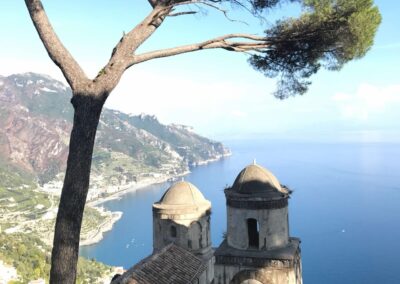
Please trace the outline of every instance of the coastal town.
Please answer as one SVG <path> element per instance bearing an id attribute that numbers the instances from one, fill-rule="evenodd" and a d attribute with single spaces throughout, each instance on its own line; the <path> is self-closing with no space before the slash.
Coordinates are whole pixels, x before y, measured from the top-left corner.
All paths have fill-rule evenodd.
<path id="1" fill-rule="evenodd" d="M 112 230 L 113 226 L 122 216 L 122 212 L 112 212 L 106 209 L 102 204 L 110 200 L 123 198 L 126 193 L 144 189 L 150 185 L 166 182 L 173 182 L 190 173 L 190 168 L 205 165 L 231 155 L 229 149 L 225 149 L 221 153 L 212 153 L 208 159 L 198 159 L 183 163 L 182 158 L 176 153 L 170 150 L 175 159 L 161 164 L 156 168 L 150 168 L 142 167 L 134 177 L 123 169 L 112 171 L 119 173 L 111 179 L 100 171 L 95 170 L 92 176 L 91 184 L 87 198 L 87 202 L 82 226 L 80 245 L 85 246 L 94 244 L 101 241 L 106 232 Z M 0 232 L 5 236 L 12 236 L 24 234 L 32 234 L 38 237 L 43 243 L 33 245 L 44 254 L 49 255 L 53 239 L 53 232 L 63 180 L 63 173 L 58 173 L 54 179 L 42 185 L 27 182 L 15 187 L 0 188 Z M 5 262 L 0 258 L 0 268 L 1 272 L 0 284 L 21 280 L 16 267 Z M 103 273 L 101 277 L 96 278 L 95 283 L 109 283 L 112 276 L 124 271 L 124 267 L 108 267 L 102 269 Z M 31 279 L 30 284 L 39 284 L 46 283 L 43 278 Z M 191 149 L 183 149 L 189 154 Z"/>
<path id="2" fill-rule="evenodd" d="M 21 283 L 42 278 L 47 279 L 50 266 L 50 254 L 53 243 L 53 235 L 65 170 L 68 151 L 68 137 L 72 127 L 73 109 L 70 103 L 71 90 L 67 86 L 47 75 L 28 72 L 4 77 L 0 75 L 0 142 L 0 237 L 8 246 L 0 246 L 0 259 L 6 266 L 15 268 Z M 191 127 L 178 124 L 163 124 L 153 115 L 140 114 L 136 115 L 105 108 L 102 115 L 96 137 L 96 143 L 91 165 L 90 185 L 81 230 L 80 245 L 85 246 L 101 241 L 105 232 L 112 230 L 113 226 L 122 216 L 121 212 L 112 212 L 103 207 L 104 202 L 112 199 L 121 198 L 123 194 L 144 188 L 148 185 L 173 180 L 189 173 L 190 168 L 220 159 L 230 154 L 229 150 L 221 143 L 196 134 Z M 82 257 L 80 261 L 80 274 L 77 279 L 85 279 L 86 283 L 98 283 L 99 279 L 93 275 L 109 275 L 114 268 Z M 40 101 L 40 107 L 36 108 L 30 101 Z M 12 271 L 7 268 L 8 274 L 15 276 Z M 54 113 L 62 114 L 55 118 Z M 19 249 L 21 254 L 13 253 Z M 54 104 L 54 98 L 59 102 Z"/>
<path id="3" fill-rule="evenodd" d="M 15 189 L 10 188 L 6 189 L 8 198 L 0 198 L 0 232 L 10 235 L 22 233 L 25 234 L 33 234 L 39 237 L 47 247 L 51 247 L 53 235 L 53 228 L 57 212 L 57 206 L 62 184 L 60 181 L 54 181 L 32 190 L 28 185 L 24 185 L 19 188 Z M 113 226 L 122 216 L 122 212 L 112 212 L 105 209 L 102 204 L 108 200 L 123 198 L 124 194 L 145 188 L 149 185 L 178 180 L 182 176 L 188 174 L 189 170 L 177 174 L 176 169 L 172 175 L 171 171 L 163 173 L 153 173 L 143 174 L 138 181 L 121 184 L 117 186 L 103 184 L 103 187 L 98 186 L 93 186 L 89 192 L 87 205 L 83 221 L 80 245 L 82 246 L 94 244 L 102 240 L 105 232 L 112 230 Z M 20 278 L 16 268 L 9 264 L 4 263 L 1 259 L 0 266 L 0 284 L 7 283 Z M 104 275 L 96 280 L 96 283 L 109 283 L 112 276 L 116 274 L 120 274 L 124 272 L 124 267 L 111 267 L 109 271 Z M 224 157 L 222 155 L 209 160 L 199 162 L 198 165 L 203 165 L 220 159 Z M 29 282 L 29 284 L 39 284 L 46 283 L 44 279 L 39 278 Z M 22 189 L 29 189 L 23 192 Z M 44 253 L 45 249 L 40 248 Z"/>

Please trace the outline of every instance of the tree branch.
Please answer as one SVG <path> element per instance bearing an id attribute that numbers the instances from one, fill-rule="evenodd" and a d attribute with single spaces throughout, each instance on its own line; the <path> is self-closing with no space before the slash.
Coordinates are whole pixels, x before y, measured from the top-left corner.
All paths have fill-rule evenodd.
<path id="1" fill-rule="evenodd" d="M 73 90 L 75 90 L 83 87 L 85 83 L 88 83 L 89 81 L 83 70 L 64 46 L 53 29 L 40 0 L 25 0 L 30 16 L 39 36 L 45 47 L 51 59 L 61 70 L 64 76 Z"/>
<path id="2" fill-rule="evenodd" d="M 271 46 L 271 42 L 267 38 L 248 34 L 229 34 L 202 42 L 165 49 L 153 51 L 133 56 L 129 65 L 128 68 L 136 64 L 153 59 L 172 56 L 185 53 L 208 49 L 214 49 L 218 48 L 225 49 L 229 51 L 241 52 L 252 51 L 261 51 Z M 250 41 L 229 41 L 229 39 L 247 39 Z"/>
<path id="3" fill-rule="evenodd" d="M 210 0 L 188 0 L 186 1 L 179 1 L 171 3 L 170 5 L 165 7 L 166 8 L 174 8 L 178 6 L 191 5 L 195 5 L 199 7 L 201 5 L 207 6 L 220 12 L 225 16 L 225 18 L 229 20 L 229 21 L 242 23 L 248 25 L 246 22 L 230 18 L 228 14 L 228 11 L 218 6 L 219 3 L 220 5 L 222 1 L 214 0 L 216 1 Z"/>
<path id="4" fill-rule="evenodd" d="M 122 37 L 118 43 L 114 48 L 111 57 L 105 67 L 100 71 L 98 75 L 94 80 L 95 86 L 98 90 L 102 90 L 106 93 L 111 92 L 116 86 L 125 70 L 127 69 L 130 64 L 132 56 L 137 49 L 146 39 L 152 35 L 161 24 L 170 12 L 171 8 L 167 8 L 164 6 L 159 6 L 157 1 L 149 1 L 154 2 L 155 6 L 154 8 L 147 17 L 130 31 Z"/>
<path id="5" fill-rule="evenodd" d="M 168 14 L 169 17 L 173 17 L 185 15 L 190 15 L 198 13 L 195 11 L 183 11 L 185 12 L 180 12 Z"/>

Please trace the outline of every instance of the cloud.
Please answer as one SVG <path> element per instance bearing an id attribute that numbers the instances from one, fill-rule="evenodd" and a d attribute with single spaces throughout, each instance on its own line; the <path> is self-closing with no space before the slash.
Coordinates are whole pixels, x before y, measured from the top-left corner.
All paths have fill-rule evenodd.
<path id="1" fill-rule="evenodd" d="M 140 112 L 144 111 L 157 113 L 185 110 L 186 108 L 197 109 L 209 112 L 221 107 L 230 101 L 234 101 L 245 96 L 247 87 L 239 83 L 233 83 L 229 81 L 218 80 L 202 82 L 202 80 L 181 74 L 161 74 L 158 72 L 148 72 L 148 70 L 139 70 L 141 71 L 124 75 L 124 77 L 119 84 L 110 98 L 108 104 L 113 107 L 129 112 Z"/>
<path id="2" fill-rule="evenodd" d="M 397 84 L 385 86 L 377 86 L 369 84 L 361 84 L 358 88 L 355 94 L 341 93 L 337 93 L 332 96 L 332 100 L 337 103 L 343 117 L 343 118 L 347 119 L 368 120 L 371 114 L 377 113 L 381 113 L 394 106 L 400 103 L 400 84 Z"/>
<path id="3" fill-rule="evenodd" d="M 107 107 L 120 110 L 124 112 L 136 114 L 141 113 L 154 114 L 164 123 L 179 123 L 194 126 L 196 131 L 206 134 L 228 127 L 233 128 L 232 122 L 248 125 L 244 122 L 250 118 L 248 111 L 254 104 L 254 100 L 260 100 L 260 94 L 254 91 L 254 86 L 247 82 L 233 81 L 228 77 L 203 78 L 201 74 L 197 74 L 181 72 L 163 72 L 162 69 L 152 70 L 146 66 L 138 66 L 134 69 L 130 70 L 124 75 L 119 84 L 107 101 Z"/>

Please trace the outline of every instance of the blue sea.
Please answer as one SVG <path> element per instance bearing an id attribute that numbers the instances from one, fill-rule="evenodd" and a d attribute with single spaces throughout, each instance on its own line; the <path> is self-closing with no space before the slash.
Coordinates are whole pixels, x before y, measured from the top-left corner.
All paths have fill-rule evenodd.
<path id="1" fill-rule="evenodd" d="M 355 283 L 400 283 L 400 144 L 382 143 L 321 143 L 256 140 L 226 142 L 233 152 L 232 156 L 211 164 L 194 168 L 185 179 L 195 184 L 212 203 L 212 236 L 213 246 L 218 246 L 226 229 L 226 210 L 223 190 L 227 185 L 231 185 L 242 168 L 256 160 L 258 164 L 264 166 L 274 173 L 281 183 L 288 186 L 294 191 L 289 203 L 290 232 L 292 236 L 301 237 L 301 243 L 303 267 L 303 279 L 305 284 Z M 152 252 L 152 203 L 158 200 L 170 184 L 166 183 L 147 187 L 141 190 L 124 195 L 122 199 L 110 201 L 104 204 L 108 210 L 123 211 L 123 216 L 98 244 L 81 248 L 80 254 L 98 260 L 110 265 L 129 267 Z"/>

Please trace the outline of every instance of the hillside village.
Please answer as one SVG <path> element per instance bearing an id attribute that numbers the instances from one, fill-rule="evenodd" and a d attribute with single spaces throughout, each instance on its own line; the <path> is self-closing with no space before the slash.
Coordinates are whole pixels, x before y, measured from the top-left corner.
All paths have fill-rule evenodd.
<path id="1" fill-rule="evenodd" d="M 43 278 L 48 275 L 50 250 L 52 242 L 54 225 L 64 173 L 68 148 L 68 139 L 72 124 L 72 107 L 70 103 L 71 92 L 69 88 L 48 76 L 34 73 L 26 73 L 4 77 L 0 76 L 0 237 L 8 243 L 11 237 L 15 242 L 13 247 L 0 247 L 1 269 L 5 271 L 9 280 L 17 278 L 16 283 Z M 180 125 L 162 125 L 155 116 L 145 115 L 129 115 L 118 111 L 105 109 L 99 126 L 92 164 L 92 173 L 91 186 L 88 197 L 89 202 L 85 209 L 81 235 L 81 245 L 88 245 L 101 240 L 104 232 L 111 230 L 113 225 L 121 216 L 121 212 L 112 212 L 102 209 L 101 203 L 112 198 L 118 198 L 128 190 L 135 190 L 150 184 L 173 180 L 188 173 L 192 167 L 220 159 L 230 154 L 229 150 L 220 143 L 208 139 L 196 134 L 191 127 Z M 100 283 L 102 278 L 92 276 L 96 274 L 103 275 L 108 281 L 116 269 L 96 262 L 83 259 L 79 262 L 86 268 L 81 270 L 79 279 L 91 279 L 89 283 Z M 26 244 L 20 248 L 23 252 L 30 251 L 34 253 L 16 262 L 16 255 L 9 252 L 19 248 L 22 241 Z M 34 237 L 34 241 L 26 240 L 27 234 Z M 32 262 L 32 257 L 37 257 L 42 261 Z"/>

